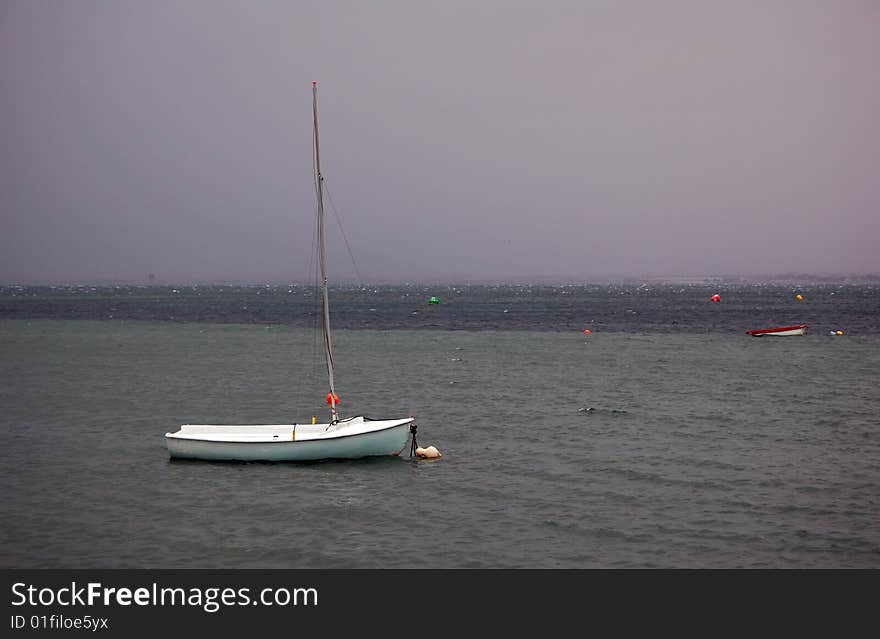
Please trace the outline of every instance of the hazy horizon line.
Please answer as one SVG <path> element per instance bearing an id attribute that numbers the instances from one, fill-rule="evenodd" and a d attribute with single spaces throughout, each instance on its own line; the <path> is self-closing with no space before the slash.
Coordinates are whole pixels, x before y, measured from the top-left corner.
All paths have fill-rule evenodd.
<path id="1" fill-rule="evenodd" d="M 631 275 L 610 275 L 579 278 L 568 276 L 556 276 L 457 278 L 425 278 L 403 279 L 378 278 L 373 280 L 360 280 L 352 278 L 341 278 L 330 283 L 331 288 L 335 286 L 402 286 L 435 285 L 453 286 L 460 285 L 555 285 L 601 284 L 646 282 L 675 284 L 791 282 L 798 281 L 825 283 L 867 282 L 880 281 L 880 273 L 808 273 L 784 272 L 782 273 L 698 275 L 663 275 L 653 274 Z M 25 286 L 186 286 L 282 286 L 286 285 L 305 286 L 315 285 L 315 281 L 300 279 L 263 278 L 259 279 L 249 278 L 192 278 L 156 278 L 131 279 L 91 278 L 60 280 L 0 280 L 0 286 L 6 287 Z"/>

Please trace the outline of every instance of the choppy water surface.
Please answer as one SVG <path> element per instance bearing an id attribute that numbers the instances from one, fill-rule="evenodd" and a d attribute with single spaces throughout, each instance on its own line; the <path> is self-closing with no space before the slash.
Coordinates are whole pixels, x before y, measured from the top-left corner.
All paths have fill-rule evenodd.
<path id="1" fill-rule="evenodd" d="M 567 331 L 586 328 L 610 332 L 666 333 L 687 332 L 742 332 L 748 329 L 806 323 L 814 333 L 840 329 L 859 334 L 880 334 L 880 285 L 835 283 L 793 284 L 740 284 L 719 282 L 710 284 L 636 284 L 541 286 L 537 285 L 505 286 L 363 286 L 334 288 L 331 292 L 334 328 Z M 122 319 L 314 326 L 320 315 L 320 299 L 313 287 L 290 284 L 257 286 L 65 286 L 43 287 L 0 286 L 0 319 Z M 427 304 L 432 295 L 438 297 L 440 305 Z M 720 294 L 721 303 L 710 303 L 713 294 Z"/>
<path id="2" fill-rule="evenodd" d="M 589 337 L 576 330 L 337 330 L 337 381 L 343 409 L 377 418 L 416 414 L 421 445 L 436 444 L 444 458 L 429 463 L 400 458 L 302 464 L 171 462 L 164 447 L 164 433 L 183 423 L 282 423 L 324 414 L 320 346 L 312 330 L 297 325 L 111 320 L 8 319 L 0 321 L 2 529 L 0 566 L 19 567 L 880 567 L 879 335 L 870 329 L 877 317 L 858 316 L 842 337 L 818 330 L 802 337 L 754 339 L 736 330 L 703 325 L 700 331 L 603 329 L 598 315 Z M 842 316 L 826 307 L 812 309 L 818 317 Z M 777 319 L 818 324 L 805 314 Z"/>

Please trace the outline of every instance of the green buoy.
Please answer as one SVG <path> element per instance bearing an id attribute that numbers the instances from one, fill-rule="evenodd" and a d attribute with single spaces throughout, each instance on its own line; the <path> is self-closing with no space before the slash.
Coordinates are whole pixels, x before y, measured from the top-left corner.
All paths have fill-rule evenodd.
<path id="1" fill-rule="evenodd" d="M 439 304 L 440 302 L 439 298 L 432 296 L 429 300 L 429 304 Z"/>

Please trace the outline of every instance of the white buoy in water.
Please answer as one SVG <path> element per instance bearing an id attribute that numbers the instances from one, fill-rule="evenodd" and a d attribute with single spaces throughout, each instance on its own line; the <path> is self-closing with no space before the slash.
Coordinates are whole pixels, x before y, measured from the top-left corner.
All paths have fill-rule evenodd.
<path id="1" fill-rule="evenodd" d="M 425 459 L 430 459 L 439 458 L 442 456 L 440 452 L 437 448 L 432 445 L 427 447 L 428 448 L 418 447 L 416 448 L 415 453 L 417 457 Z"/>

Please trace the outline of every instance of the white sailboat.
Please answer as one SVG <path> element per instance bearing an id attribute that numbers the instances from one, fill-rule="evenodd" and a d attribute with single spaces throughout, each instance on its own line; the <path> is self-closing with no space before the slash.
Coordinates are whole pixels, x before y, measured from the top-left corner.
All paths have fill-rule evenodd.
<path id="1" fill-rule="evenodd" d="M 373 456 L 398 455 L 405 446 L 409 433 L 413 433 L 413 449 L 416 429 L 413 417 L 375 420 L 362 416 L 341 418 L 338 409 L 338 397 L 335 389 L 324 237 L 323 178 L 320 165 L 317 107 L 317 83 L 313 81 L 314 159 L 317 199 L 317 226 L 319 261 L 322 280 L 324 353 L 327 368 L 329 387 L 327 398 L 330 414 L 328 423 L 318 423 L 270 425 L 182 425 L 178 431 L 166 434 L 166 445 L 171 457 L 214 460 L 267 461 L 301 461 L 331 459 L 349 459 Z"/>

